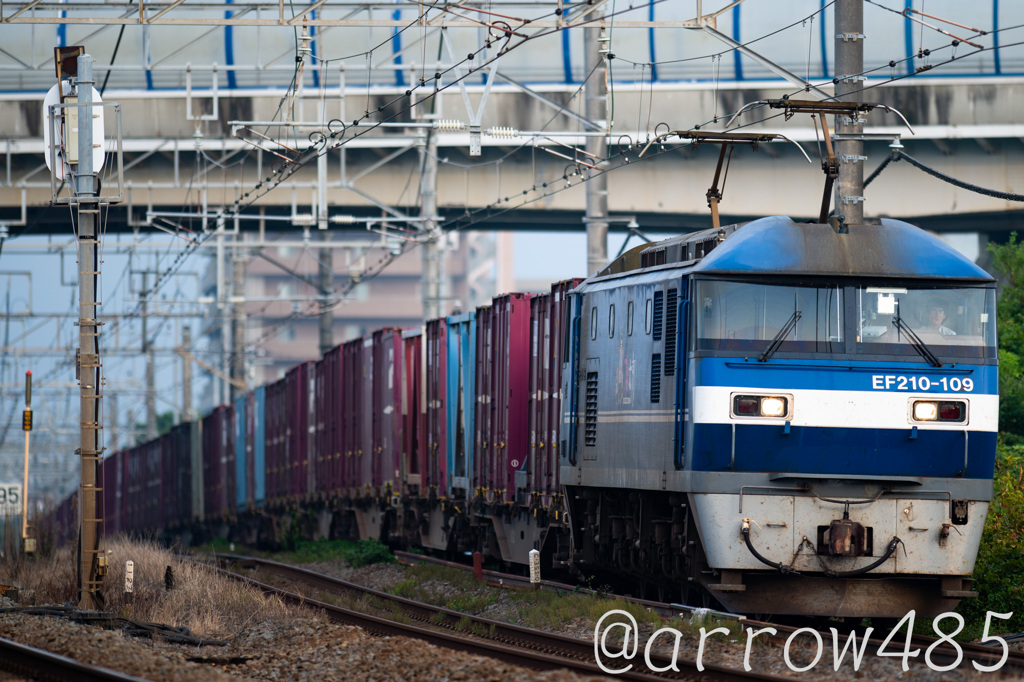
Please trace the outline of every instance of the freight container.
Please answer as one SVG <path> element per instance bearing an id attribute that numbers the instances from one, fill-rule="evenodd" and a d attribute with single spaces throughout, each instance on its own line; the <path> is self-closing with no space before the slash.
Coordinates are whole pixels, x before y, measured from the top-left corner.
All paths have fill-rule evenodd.
<path id="1" fill-rule="evenodd" d="M 258 508 L 263 506 L 266 500 L 266 387 L 262 386 L 255 389 L 253 393 L 253 408 L 251 416 L 253 455 L 249 460 L 251 468 L 252 491 L 253 507 Z"/>
<path id="2" fill-rule="evenodd" d="M 172 528 L 188 524 L 191 518 L 192 502 L 191 473 L 191 439 L 192 423 L 186 422 L 174 426 L 168 434 L 163 438 L 162 465 L 163 491 L 163 526 Z"/>
<path id="3" fill-rule="evenodd" d="M 525 474 L 525 495 L 541 495 L 543 500 L 532 500 L 545 506 L 550 505 L 552 496 L 558 493 L 559 451 L 558 447 L 561 401 L 561 375 L 564 351 L 562 337 L 568 321 L 567 296 L 583 279 L 572 279 L 553 284 L 549 294 L 534 297 L 531 301 L 530 382 L 529 391 L 530 400 L 529 415 L 530 454 Z"/>
<path id="4" fill-rule="evenodd" d="M 231 500 L 236 510 L 243 511 L 247 509 L 249 484 L 248 471 L 248 460 L 251 447 L 248 441 L 247 416 L 247 406 L 252 394 L 250 392 L 236 398 L 234 404 L 233 424 L 235 443 L 235 482 L 236 494 L 235 499 Z"/>
<path id="5" fill-rule="evenodd" d="M 477 322 L 477 404 L 476 429 L 479 446 L 475 467 L 477 484 L 483 487 L 487 502 L 513 502 L 516 488 L 516 473 L 524 469 L 528 454 L 528 445 L 530 294 L 512 293 L 495 298 L 491 306 L 478 308 L 476 316 Z"/>
<path id="6" fill-rule="evenodd" d="M 400 413 L 402 390 L 402 367 L 403 349 L 400 329 L 388 328 L 372 333 L 373 362 L 372 377 L 373 390 L 372 419 L 373 448 L 371 485 L 375 495 L 388 495 L 395 492 L 400 465 L 400 455 L 402 443 L 402 422 Z"/>
<path id="7" fill-rule="evenodd" d="M 123 531 L 124 513 L 124 463 L 126 459 L 122 451 L 117 451 L 102 460 L 100 479 L 102 483 L 102 510 L 103 514 L 102 535 L 106 537 L 111 537 Z"/>
<path id="8" fill-rule="evenodd" d="M 320 361 L 316 363 L 316 435 L 315 492 L 323 498 L 332 497 L 340 487 L 341 459 L 343 450 L 341 436 L 342 408 L 342 386 L 343 348 L 339 345 L 328 351 Z"/>
<path id="9" fill-rule="evenodd" d="M 363 388 L 365 381 L 363 371 L 363 359 L 364 343 L 362 338 L 349 341 L 343 345 L 342 420 L 342 432 L 343 454 L 341 472 L 341 486 L 345 489 L 348 496 L 353 497 L 362 494 L 363 432 L 364 417 L 363 410 L 365 400 Z"/>
<path id="10" fill-rule="evenodd" d="M 402 444 L 400 468 L 401 493 L 415 497 L 421 495 L 422 485 L 422 473 L 425 463 L 426 454 L 425 409 L 425 392 L 424 388 L 425 362 L 424 328 L 403 331 L 402 336 L 404 354 L 401 409 L 402 421 Z"/>
<path id="11" fill-rule="evenodd" d="M 465 498 L 472 490 L 470 480 L 473 470 L 475 409 L 476 397 L 476 318 L 472 312 L 447 317 L 447 356 L 446 360 L 447 408 L 446 412 L 447 422 L 447 468 L 450 473 L 447 495 L 452 498 Z"/>
<path id="12" fill-rule="evenodd" d="M 445 496 L 448 488 L 448 477 L 447 370 L 447 326 L 445 320 L 437 319 L 426 322 L 425 390 L 426 404 L 425 426 L 427 435 L 424 489 L 421 494 L 428 497 Z"/>
<path id="13" fill-rule="evenodd" d="M 235 507 L 234 503 L 236 499 L 235 480 L 234 409 L 232 405 L 217 406 L 206 418 L 202 419 L 203 469 L 205 516 L 207 520 L 223 519 L 233 515 Z"/>
<path id="14" fill-rule="evenodd" d="M 289 501 L 294 503 L 304 498 L 307 489 L 308 471 L 308 430 L 309 390 L 306 364 L 299 364 L 285 374 L 285 388 L 286 398 L 284 407 L 286 423 L 285 465 L 287 486 L 285 493 Z"/>
<path id="15" fill-rule="evenodd" d="M 287 446 L 287 432 L 285 379 L 281 379 L 265 387 L 265 415 L 266 496 L 267 503 L 274 506 L 285 504 L 287 493 L 287 477 L 288 473 L 286 452 Z"/>

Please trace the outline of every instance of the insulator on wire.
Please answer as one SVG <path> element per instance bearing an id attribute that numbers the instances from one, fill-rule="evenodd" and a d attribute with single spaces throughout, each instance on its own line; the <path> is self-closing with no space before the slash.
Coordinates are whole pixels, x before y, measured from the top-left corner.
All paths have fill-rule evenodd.
<path id="1" fill-rule="evenodd" d="M 435 122 L 435 129 L 441 131 L 449 132 L 463 130 L 467 127 L 463 121 L 450 119 L 443 119 Z"/>
<path id="2" fill-rule="evenodd" d="M 518 137 L 519 133 L 516 129 L 509 127 L 492 127 L 486 131 L 487 135 L 497 138 L 511 138 Z"/>

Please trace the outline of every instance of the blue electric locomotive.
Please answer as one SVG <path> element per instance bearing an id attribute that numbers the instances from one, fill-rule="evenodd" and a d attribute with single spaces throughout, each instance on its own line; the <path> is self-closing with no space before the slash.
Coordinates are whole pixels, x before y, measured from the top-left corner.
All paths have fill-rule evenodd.
<path id="1" fill-rule="evenodd" d="M 991 495 L 998 416 L 995 282 L 986 272 L 925 231 L 894 219 L 871 225 L 798 224 L 786 217 L 770 217 L 737 226 L 717 228 L 633 249 L 572 293 L 572 324 L 566 343 L 560 479 L 565 488 L 572 561 L 593 569 L 605 569 L 689 593 L 691 601 L 711 596 L 728 609 L 748 613 L 900 617 L 910 610 L 937 615 L 972 595 L 969 582 Z"/>

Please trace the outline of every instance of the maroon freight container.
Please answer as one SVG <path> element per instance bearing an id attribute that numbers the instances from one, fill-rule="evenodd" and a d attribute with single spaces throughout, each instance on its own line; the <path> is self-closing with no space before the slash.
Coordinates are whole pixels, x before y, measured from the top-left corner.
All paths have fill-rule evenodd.
<path id="1" fill-rule="evenodd" d="M 266 387 L 265 421 L 266 427 L 266 497 L 268 504 L 284 504 L 287 493 L 286 423 L 286 401 L 285 380 L 281 379 Z"/>
<path id="2" fill-rule="evenodd" d="M 373 487 L 374 453 L 374 389 L 374 357 L 372 336 L 362 338 L 361 364 L 357 370 L 360 376 L 355 413 L 360 426 L 359 439 L 359 448 L 360 456 L 356 473 L 356 485 L 360 496 L 368 496 L 372 494 Z"/>
<path id="3" fill-rule="evenodd" d="M 373 367 L 372 374 L 373 396 L 372 414 L 373 452 L 370 483 L 375 495 L 389 495 L 397 490 L 402 440 L 401 426 L 402 368 L 403 348 L 400 328 L 385 328 L 372 334 Z"/>
<path id="4" fill-rule="evenodd" d="M 202 422 L 204 509 L 206 519 L 226 518 L 233 515 L 236 498 L 235 481 L 234 405 L 223 405 L 214 409 Z"/>
<path id="5" fill-rule="evenodd" d="M 342 409 L 342 384 L 343 350 L 342 346 L 336 346 L 327 352 L 316 365 L 316 429 L 317 451 L 315 471 L 315 491 L 325 498 L 333 495 L 340 487 L 341 462 L 343 450 L 341 435 Z"/>
<path id="6" fill-rule="evenodd" d="M 160 441 L 156 440 L 132 448 L 125 452 L 127 459 L 126 466 L 127 478 L 125 507 L 122 528 L 128 532 L 135 532 L 154 529 L 160 524 L 160 478 L 161 474 Z"/>
<path id="7" fill-rule="evenodd" d="M 529 390 L 530 402 L 529 415 L 530 457 L 526 472 L 526 493 L 549 496 L 559 492 L 558 438 L 561 414 L 561 375 L 563 359 L 563 336 L 567 323 L 568 308 L 566 304 L 568 292 L 578 286 L 582 278 L 553 283 L 550 294 L 534 297 L 531 301 L 530 381 Z M 550 504 L 550 500 L 545 500 L 544 505 Z"/>
<path id="8" fill-rule="evenodd" d="M 79 530 L 79 491 L 77 490 L 62 501 L 53 515 L 53 529 L 57 546 L 69 545 L 77 541 Z"/>
<path id="9" fill-rule="evenodd" d="M 349 496 L 361 495 L 361 478 L 363 455 L 363 386 L 365 382 L 363 371 L 363 361 L 364 341 L 360 338 L 345 343 L 342 348 L 343 367 L 342 372 L 342 435 L 343 453 L 339 483 Z"/>
<path id="10" fill-rule="evenodd" d="M 425 421 L 427 441 L 425 451 L 426 459 L 423 469 L 426 475 L 422 496 L 445 496 L 448 487 L 447 396 L 447 325 L 444 319 L 429 320 L 426 325 L 426 367 L 425 371 L 426 409 Z"/>
<path id="11" fill-rule="evenodd" d="M 477 309 L 477 372 L 476 376 L 477 410 L 475 424 L 479 454 L 474 463 L 476 481 L 488 491 L 488 501 L 514 501 L 516 486 L 515 474 L 525 466 L 529 451 L 528 425 L 529 389 L 530 294 L 514 293 L 495 298 L 491 306 Z"/>
<path id="12" fill-rule="evenodd" d="M 113 453 L 102 461 L 101 466 L 102 495 L 103 501 L 103 515 L 102 534 L 106 537 L 111 537 L 123 531 L 125 491 L 124 492 L 125 476 L 124 465 L 126 458 L 122 450 Z"/>
<path id="13" fill-rule="evenodd" d="M 186 525 L 191 521 L 193 504 L 192 473 L 192 437 L 193 423 L 185 422 L 172 428 L 164 452 L 164 473 L 165 489 L 164 496 L 166 512 L 165 525 L 175 526 Z"/>
<path id="14" fill-rule="evenodd" d="M 402 460 L 400 470 L 401 492 L 408 495 L 420 495 L 422 490 L 421 473 L 424 467 L 426 455 L 424 374 L 425 368 L 424 358 L 425 348 L 423 344 L 424 335 L 422 329 L 403 332 L 404 359 L 402 407 Z"/>
<path id="15" fill-rule="evenodd" d="M 285 461 L 287 486 L 286 495 L 292 502 L 301 499 L 306 490 L 307 473 L 304 466 L 308 462 L 307 441 L 307 431 L 308 399 L 306 373 L 306 364 L 300 364 L 289 370 L 285 375 L 286 399 L 285 405 L 286 429 Z"/>

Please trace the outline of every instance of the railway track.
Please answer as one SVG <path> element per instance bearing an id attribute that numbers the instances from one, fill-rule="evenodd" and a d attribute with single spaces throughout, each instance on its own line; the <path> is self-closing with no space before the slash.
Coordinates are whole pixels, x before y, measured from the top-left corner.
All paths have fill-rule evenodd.
<path id="1" fill-rule="evenodd" d="M 990 667 L 998 665 L 1004 654 L 1001 646 L 994 647 L 972 642 L 951 642 L 940 638 L 924 635 L 912 634 L 908 642 L 904 625 L 902 630 L 893 635 L 884 650 L 894 657 L 901 657 L 904 650 L 920 652 L 908 660 L 923 662 L 925 653 L 932 647 L 930 659 L 935 666 L 943 667 L 954 663 L 958 657 L 956 646 L 963 652 L 955 668 L 965 671 L 975 670 L 974 662 L 981 666 Z M 808 629 L 756 621 L 748 621 L 755 629 L 769 627 L 775 628 L 779 634 L 770 636 L 770 640 L 781 645 L 795 632 Z M 1024 653 L 1008 651 L 1005 662 L 999 667 L 999 672 L 1024 676 Z M 880 650 L 890 632 L 886 630 L 881 633 L 873 633 L 864 648 L 868 655 L 874 655 Z M 833 633 L 828 630 L 816 630 L 826 644 L 833 642 Z M 849 637 L 849 631 L 839 630 L 838 640 L 841 650 Z M 864 630 L 857 630 L 857 646 L 861 645 Z"/>
<path id="2" fill-rule="evenodd" d="M 419 624 L 401 622 L 328 603 L 222 568 L 223 573 L 274 593 L 293 603 L 310 605 L 324 610 L 332 619 L 359 626 L 370 632 L 382 635 L 413 637 L 440 646 L 499 659 L 509 663 L 540 670 L 567 669 L 581 674 L 594 675 L 608 674 L 596 663 L 594 642 L 516 626 L 410 600 L 294 566 L 259 558 L 221 555 L 221 561 L 240 569 L 255 570 L 323 591 L 329 594 L 372 599 L 374 607 L 399 618 L 413 620 Z M 700 671 L 695 660 L 678 657 L 674 659 L 651 652 L 651 665 L 662 672 L 646 669 L 640 656 L 635 657 L 629 670 L 615 676 L 623 679 L 634 680 L 694 679 L 735 681 L 766 680 L 781 682 L 790 678 L 729 668 L 706 662 Z M 615 661 L 617 670 L 626 666 L 622 661 Z"/>
<path id="3" fill-rule="evenodd" d="M 86 664 L 67 657 L 29 646 L 0 637 L 0 669 L 23 676 L 31 680 L 53 680 L 57 682 L 72 680 L 79 682 L 145 682 L 140 678 L 100 667 Z"/>
<path id="4" fill-rule="evenodd" d="M 938 637 L 913 634 L 908 644 L 905 636 L 897 633 L 885 648 L 886 652 L 900 652 L 905 647 L 911 651 L 920 650 L 920 654 L 912 659 L 921 657 L 932 647 L 931 659 L 935 665 L 943 666 L 952 664 L 958 657 L 956 649 L 947 639 L 941 645 Z M 956 642 L 964 654 L 956 667 L 966 670 L 974 670 L 972 662 L 988 667 L 998 664 L 1003 655 L 1002 647 L 969 642 Z M 721 618 L 736 618 L 744 621 L 744 627 L 752 627 L 756 630 L 771 627 L 777 630 L 777 635 L 765 636 L 772 642 L 784 647 L 787 638 L 803 628 L 760 621 L 724 612 L 707 611 Z M 473 569 L 465 564 L 412 553 L 399 551 L 394 554 L 401 563 L 428 563 L 468 571 Z M 496 586 L 525 588 L 531 585 L 528 578 L 484 569 L 484 578 L 487 583 Z M 680 611 L 697 611 L 692 607 L 619 596 L 623 600 L 638 604 L 664 616 L 678 615 Z M 1024 653 L 1009 651 L 1001 670 L 1011 671 L 1024 676 Z M 541 589 L 548 589 L 562 592 L 585 591 L 577 586 L 544 580 L 540 584 Z M 865 649 L 873 655 L 883 646 L 888 630 L 869 638 Z M 831 630 L 816 630 L 824 643 L 832 642 Z M 839 632 L 840 649 L 847 640 L 848 630 Z M 865 631 L 861 630 L 857 632 L 858 647 Z"/>

